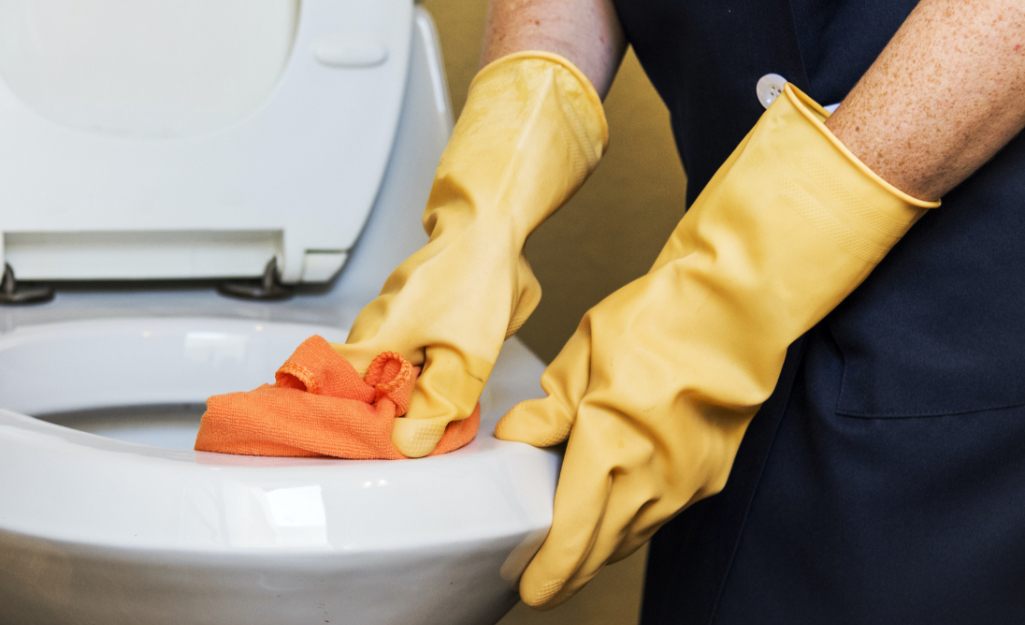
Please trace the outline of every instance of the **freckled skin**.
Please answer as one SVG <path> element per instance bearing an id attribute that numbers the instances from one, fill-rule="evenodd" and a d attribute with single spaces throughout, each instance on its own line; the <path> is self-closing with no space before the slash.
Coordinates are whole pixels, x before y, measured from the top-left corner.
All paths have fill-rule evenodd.
<path id="1" fill-rule="evenodd" d="M 939 198 L 981 166 L 1025 126 L 1025 4 L 1019 0 L 922 0 L 826 125 L 862 161 L 890 183 L 913 196 L 926 200 Z M 627 44 L 610 0 L 491 0 L 482 64 L 519 50 L 542 49 L 566 56 L 586 74 L 603 97 L 608 91 Z"/>
<path id="2" fill-rule="evenodd" d="M 481 61 L 481 65 L 511 53 L 524 50 L 543 50 L 559 54 L 569 59 L 587 76 L 602 97 L 606 95 L 626 49 L 626 41 L 611 0 L 492 0 L 489 9 Z"/>
<path id="3" fill-rule="evenodd" d="M 933 0 L 921 2 L 826 126 L 869 166 L 892 184 L 917 197 L 930 200 L 942 196 L 988 160 L 1025 126 L 1025 56 L 1021 50 L 1025 32 L 1025 5 L 1019 1 L 993 0 Z"/>

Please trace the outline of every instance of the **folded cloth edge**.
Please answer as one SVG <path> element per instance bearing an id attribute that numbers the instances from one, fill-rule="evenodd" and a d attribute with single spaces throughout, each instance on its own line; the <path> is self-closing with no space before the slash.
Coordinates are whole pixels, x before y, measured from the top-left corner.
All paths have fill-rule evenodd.
<path id="1" fill-rule="evenodd" d="M 419 370 L 397 352 L 382 352 L 373 361 L 362 379 L 349 362 L 334 350 L 322 336 L 314 335 L 304 341 L 277 371 L 274 385 L 266 384 L 251 391 L 210 396 L 197 434 L 195 450 L 238 455 L 284 457 L 313 457 L 363 459 L 406 459 L 390 442 L 395 418 L 401 418 L 408 408 Z M 468 418 L 450 423 L 431 457 L 463 447 L 474 439 L 479 428 L 480 408 L 479 403 Z"/>

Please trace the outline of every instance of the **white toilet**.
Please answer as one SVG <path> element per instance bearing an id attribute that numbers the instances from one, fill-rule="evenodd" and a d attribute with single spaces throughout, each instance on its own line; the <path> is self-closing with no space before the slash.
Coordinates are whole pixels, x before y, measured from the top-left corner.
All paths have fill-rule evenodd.
<path id="1" fill-rule="evenodd" d="M 16 280 L 57 285 L 56 298 L 44 303 L 0 307 L 0 624 L 24 624 L 487 624 L 496 622 L 515 601 L 517 579 L 547 531 L 560 458 L 552 452 L 494 439 L 494 423 L 512 403 L 538 395 L 542 363 L 515 339 L 508 341 L 482 398 L 482 428 L 473 444 L 446 456 L 407 461 L 355 461 L 242 457 L 191 451 L 203 402 L 211 394 L 249 389 L 272 380 L 275 368 L 311 333 L 342 341 L 348 325 L 395 265 L 425 241 L 419 219 L 438 159 L 452 124 L 436 35 L 427 13 L 402 0 L 0 0 L 0 252 Z M 217 283 L 262 276 L 266 268 L 295 295 L 284 301 L 240 300 L 217 294 Z M 0 299 L 41 296 L 7 278 Z"/>

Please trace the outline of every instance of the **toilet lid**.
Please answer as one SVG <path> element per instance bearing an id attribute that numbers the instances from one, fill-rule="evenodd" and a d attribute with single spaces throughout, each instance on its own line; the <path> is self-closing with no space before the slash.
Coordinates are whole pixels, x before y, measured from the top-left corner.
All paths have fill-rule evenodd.
<path id="1" fill-rule="evenodd" d="M 299 6 L 290 51 L 280 58 L 268 57 L 268 63 L 285 63 L 276 80 L 255 105 L 236 116 L 169 125 L 162 136 L 159 124 L 131 123 L 113 128 L 109 115 L 92 129 L 78 117 L 60 116 L 26 95 L 26 70 L 18 74 L 11 41 L 42 41 L 53 48 L 59 39 L 34 37 L 44 16 L 26 13 L 23 22 L 5 23 L 5 44 L 0 46 L 0 194 L 0 254 L 21 280 L 206 278 L 259 275 L 274 256 L 283 282 L 326 281 L 340 268 L 370 212 L 390 155 L 408 70 L 414 4 L 408 0 L 362 2 L 266 0 L 285 7 L 266 12 L 266 19 L 285 19 L 289 3 Z M 159 45 L 200 45 L 169 31 Z M 132 36 L 133 18 L 120 25 L 131 45 L 145 45 L 146 39 Z M 248 9 L 246 2 L 217 1 L 234 12 Z M 195 3 L 162 3 L 166 10 L 186 10 Z M 57 58 L 60 51 L 44 49 L 31 58 Z M 214 53 L 218 50 L 216 31 L 205 41 Z M 46 7 L 45 2 L 5 4 Z M 221 45 L 223 54 L 230 54 L 234 46 Z M 147 16 L 139 13 L 139 28 Z"/>
<path id="2" fill-rule="evenodd" d="M 0 475 L 8 476 L 0 482 L 0 532 L 94 548 L 189 552 L 198 554 L 317 553 L 351 556 L 484 542 L 523 547 L 510 557 L 509 566 L 518 573 L 547 533 L 560 461 L 558 453 L 493 438 L 494 423 L 516 402 L 540 395 L 538 381 L 544 365 L 514 338 L 507 342 L 481 399 L 482 417 L 478 437 L 466 447 L 443 456 L 401 461 L 366 461 L 247 457 L 162 448 L 99 436 L 25 416 L 98 407 L 202 402 L 208 395 L 254 387 L 273 378 L 273 371 L 302 339 L 314 333 L 340 341 L 345 329 L 278 322 L 203 318 L 142 318 L 67 322 L 21 327 L 0 337 Z"/>

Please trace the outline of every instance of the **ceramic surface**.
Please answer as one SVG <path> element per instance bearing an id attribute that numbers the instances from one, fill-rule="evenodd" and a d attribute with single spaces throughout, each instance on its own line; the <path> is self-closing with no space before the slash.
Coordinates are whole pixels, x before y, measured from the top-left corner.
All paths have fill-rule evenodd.
<path id="1" fill-rule="evenodd" d="M 559 462 L 557 453 L 493 439 L 494 422 L 513 402 L 538 395 L 542 363 L 514 339 L 508 341 L 486 390 L 481 431 L 472 445 L 444 457 L 405 461 L 349 461 L 246 458 L 194 452 L 101 437 L 25 416 L 89 408 L 202 401 L 210 393 L 250 388 L 268 380 L 298 342 L 314 331 L 337 341 L 397 264 L 426 240 L 419 221 L 436 165 L 451 129 L 451 115 L 433 27 L 425 14 L 417 11 L 402 114 L 385 176 L 369 219 L 343 273 L 325 289 L 301 289 L 290 301 L 269 303 L 229 300 L 217 295 L 210 284 L 87 285 L 59 287 L 55 301 L 32 307 L 0 308 L 0 442 L 0 622 L 9 625 L 99 624 L 103 625 L 357 623 L 479 625 L 496 622 L 516 600 L 515 581 L 547 531 Z M 137 440 L 160 443 L 145 432 Z"/>
<path id="2" fill-rule="evenodd" d="M 482 399 L 482 427 L 475 442 L 446 456 L 397 462 L 259 458 L 174 450 L 111 439 L 48 423 L 8 409 L 0 410 L 0 475 L 25 477 L 0 480 L 0 601 L 8 623 L 319 623 L 478 623 L 501 616 L 515 598 L 515 580 L 548 529 L 559 456 L 492 437 L 495 421 L 517 400 L 539 394 L 540 362 L 514 339 L 508 343 Z M 300 340 L 316 332 L 335 341 L 345 336 L 338 327 L 222 319 L 158 318 L 81 321 L 27 327 L 0 337 L 0 403 L 23 411 L 43 413 L 82 407 L 200 402 L 211 393 L 253 387 L 266 380 Z"/>

